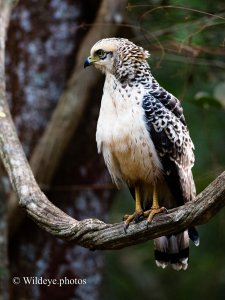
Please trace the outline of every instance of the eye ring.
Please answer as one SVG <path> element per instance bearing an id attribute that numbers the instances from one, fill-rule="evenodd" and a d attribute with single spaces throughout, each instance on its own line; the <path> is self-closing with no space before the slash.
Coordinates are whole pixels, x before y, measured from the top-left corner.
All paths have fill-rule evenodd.
<path id="1" fill-rule="evenodd" d="M 98 50 L 97 50 L 95 54 L 101 59 L 104 59 L 105 58 L 107 54 L 104 50 L 100 49 Z"/>

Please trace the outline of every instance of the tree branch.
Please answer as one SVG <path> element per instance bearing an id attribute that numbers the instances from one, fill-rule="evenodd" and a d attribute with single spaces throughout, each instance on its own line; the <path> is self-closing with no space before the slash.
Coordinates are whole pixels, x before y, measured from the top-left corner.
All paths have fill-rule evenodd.
<path id="1" fill-rule="evenodd" d="M 225 171 L 200 194 L 197 196 L 196 200 L 178 208 L 171 210 L 166 214 L 156 216 L 147 229 L 145 220 L 137 224 L 131 224 L 126 235 L 123 229 L 123 223 L 111 224 L 106 224 L 97 219 L 86 219 L 82 221 L 78 221 L 72 218 L 51 203 L 41 191 L 34 177 L 17 136 L 15 128 L 11 118 L 5 95 L 4 72 L 4 46 L 0 51 L 0 80 L 0 155 L 11 182 L 13 188 L 19 200 L 19 204 L 34 221 L 42 228 L 55 236 L 91 249 L 118 249 L 143 242 L 156 237 L 173 233 L 184 229 L 193 225 L 199 225 L 208 222 L 225 204 Z M 0 35 L 0 45 L 4 44 L 5 34 Z"/>
<path id="2" fill-rule="evenodd" d="M 170 234 L 184 229 L 192 225 L 199 225 L 208 222 L 225 204 L 225 171 L 200 194 L 197 196 L 196 200 L 178 208 L 170 210 L 168 214 L 160 215 L 156 216 L 151 225 L 147 229 L 145 221 L 135 224 L 131 224 L 127 234 L 124 233 L 123 227 L 123 223 L 111 224 L 106 224 L 96 219 L 87 219 L 80 222 L 72 218 L 51 203 L 41 191 L 36 182 L 22 149 L 15 131 L 5 99 L 3 96 L 4 91 L 0 91 L 1 96 L 0 103 L 1 120 L 0 133 L 0 154 L 13 187 L 16 193 L 21 205 L 29 216 L 42 228 L 55 236 L 75 243 L 91 249 L 118 249 L 152 239 L 162 235 Z"/>
<path id="3" fill-rule="evenodd" d="M 40 190 L 35 180 L 21 148 L 12 123 L 6 104 L 1 100 L 1 104 L 6 117 L 1 118 L 0 137 L 1 157 L 9 176 L 14 189 L 20 201 L 20 205 L 25 209 L 27 213 L 39 226 L 57 237 L 67 240 L 91 249 L 118 249 L 152 239 L 162 235 L 167 235 L 186 228 L 192 225 L 199 225 L 208 222 L 225 204 L 225 171 L 198 196 L 195 201 L 175 209 L 170 210 L 168 214 L 160 215 L 156 216 L 151 225 L 147 229 L 145 221 L 135 224 L 131 224 L 126 235 L 123 229 L 123 223 L 111 224 L 106 224 L 96 219 L 87 219 L 80 222 L 70 217 L 52 204 Z"/>

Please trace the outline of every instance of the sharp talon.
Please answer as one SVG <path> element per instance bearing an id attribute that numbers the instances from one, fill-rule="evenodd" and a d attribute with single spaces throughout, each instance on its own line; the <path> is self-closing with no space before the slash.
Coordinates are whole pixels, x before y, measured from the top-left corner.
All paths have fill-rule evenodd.
<path id="1" fill-rule="evenodd" d="M 163 209 L 162 212 L 167 213 L 168 213 L 168 210 L 164 207 L 161 208 Z"/>
<path id="2" fill-rule="evenodd" d="M 124 223 L 124 230 L 125 234 L 127 234 L 127 230 L 129 226 L 129 223 Z"/>

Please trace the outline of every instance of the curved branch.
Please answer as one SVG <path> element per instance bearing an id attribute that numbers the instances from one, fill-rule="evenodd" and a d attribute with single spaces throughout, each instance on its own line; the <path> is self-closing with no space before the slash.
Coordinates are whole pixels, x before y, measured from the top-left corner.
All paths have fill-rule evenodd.
<path id="1" fill-rule="evenodd" d="M 126 235 L 124 232 L 123 223 L 111 224 L 106 224 L 96 219 L 86 219 L 82 221 L 75 220 L 53 205 L 40 190 L 34 178 L 18 140 L 7 108 L 1 98 L 1 103 L 4 109 L 5 117 L 1 118 L 0 139 L 1 156 L 4 164 L 9 176 L 14 189 L 20 201 L 20 205 L 25 209 L 27 213 L 40 227 L 59 238 L 67 240 L 91 249 L 117 249 L 125 247 L 152 239 L 162 235 L 167 235 L 186 228 L 192 225 L 198 225 L 208 222 L 225 204 L 225 171 L 200 194 L 197 196 L 196 200 L 178 208 L 170 210 L 168 214 L 160 215 L 156 216 L 151 225 L 147 229 L 145 221 L 135 224 L 131 224 Z"/>
<path id="2" fill-rule="evenodd" d="M 111 224 L 106 224 L 96 219 L 87 219 L 82 221 L 78 221 L 72 218 L 51 203 L 41 191 L 33 175 L 17 136 L 15 128 L 6 102 L 4 82 L 0 82 L 0 155 L 10 179 L 13 188 L 16 193 L 20 205 L 33 220 L 42 228 L 58 238 L 64 239 L 91 249 L 118 249 L 149 240 L 159 236 L 173 233 L 184 229 L 192 225 L 199 225 L 208 222 L 225 204 L 225 171 L 200 194 L 197 196 L 196 200 L 178 208 L 170 210 L 168 214 L 160 215 L 156 216 L 151 224 L 147 229 L 145 221 L 135 224 L 131 223 L 126 235 L 123 229 L 123 223 Z M 4 77 L 4 49 L 0 48 L 0 77 L 2 81 Z M 0 45 L 4 44 L 4 34 L 0 36 Z"/>

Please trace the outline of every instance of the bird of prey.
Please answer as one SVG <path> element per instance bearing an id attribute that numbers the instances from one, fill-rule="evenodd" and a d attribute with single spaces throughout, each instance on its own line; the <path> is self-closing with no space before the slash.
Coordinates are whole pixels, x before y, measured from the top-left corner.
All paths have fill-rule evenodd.
<path id="1" fill-rule="evenodd" d="M 121 38 L 107 38 L 99 41 L 92 47 L 89 57 L 85 59 L 84 67 L 93 65 L 105 74 L 105 81 L 97 127 L 96 138 L 98 150 L 103 156 L 113 181 L 119 188 L 125 184 L 129 187 L 135 201 L 135 210 L 133 214 L 124 216 L 126 229 L 131 221 L 137 221 L 145 217 L 150 224 L 155 214 L 164 212 L 168 209 L 176 207 L 194 199 L 196 192 L 191 169 L 194 163 L 193 144 L 187 128 L 181 105 L 178 99 L 161 87 L 152 74 L 147 60 L 151 54 L 127 39 Z M 199 240 L 196 229 L 192 227 L 182 232 L 178 232 L 173 235 L 159 237 L 154 240 L 155 250 L 155 258 L 157 266 L 164 268 L 170 263 L 175 270 L 186 269 L 188 265 L 189 247 L 189 238 L 198 246 Z"/>

